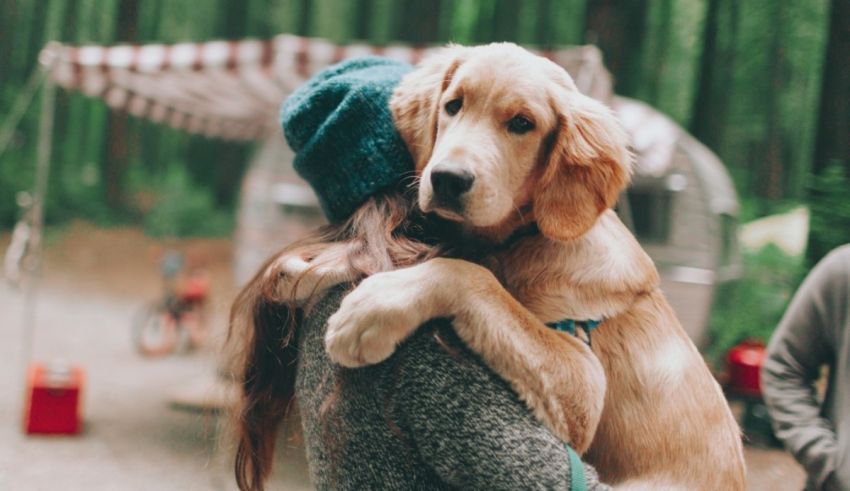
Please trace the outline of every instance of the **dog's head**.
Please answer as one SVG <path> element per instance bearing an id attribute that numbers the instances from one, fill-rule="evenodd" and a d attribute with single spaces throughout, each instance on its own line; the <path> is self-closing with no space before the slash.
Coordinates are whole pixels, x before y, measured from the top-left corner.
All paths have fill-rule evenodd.
<path id="1" fill-rule="evenodd" d="M 428 58 L 399 85 L 391 102 L 395 121 L 414 158 L 420 179 L 418 201 L 423 211 L 436 213 L 445 218 L 461 222 L 475 229 L 512 229 L 531 219 L 536 220 L 542 233 L 552 239 L 569 240 L 585 233 L 605 209 L 613 206 L 629 179 L 631 163 L 627 136 L 611 113 L 604 105 L 581 94 L 565 70 L 554 63 L 512 44 L 501 43 L 472 48 L 451 46 Z"/>

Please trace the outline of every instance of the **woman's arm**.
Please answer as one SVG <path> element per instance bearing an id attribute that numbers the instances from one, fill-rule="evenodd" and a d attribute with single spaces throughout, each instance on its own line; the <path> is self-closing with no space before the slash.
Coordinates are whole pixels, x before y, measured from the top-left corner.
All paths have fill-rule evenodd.
<path id="1" fill-rule="evenodd" d="M 366 279 L 344 299 L 338 312 L 330 318 L 326 335 L 326 348 L 334 361 L 350 367 L 378 363 L 394 352 L 397 345 L 428 320 L 440 317 L 452 318 L 455 331 L 464 343 L 482 358 L 488 366 L 506 380 L 533 411 L 553 432 L 580 452 L 584 452 L 590 444 L 601 415 L 606 386 L 603 368 L 589 347 L 575 337 L 548 328 L 513 298 L 486 268 L 461 260 L 437 258 L 413 267 L 377 274 Z"/>
<path id="2" fill-rule="evenodd" d="M 569 455 L 565 444 L 533 417 L 523 403 L 505 382 L 485 367 L 479 358 L 463 345 L 447 321 L 436 321 L 421 329 L 400 350 L 397 361 L 399 372 L 393 399 L 402 437 L 411 439 L 420 456 L 446 484 L 462 489 L 565 489 L 570 489 L 571 468 Z M 610 489 L 599 483 L 594 469 L 585 464 L 584 471 L 588 490 Z"/>
<path id="3" fill-rule="evenodd" d="M 360 275 L 352 266 L 348 260 L 349 251 L 358 248 L 359 242 L 326 244 L 320 248 L 315 246 L 292 250 L 287 250 L 277 255 L 273 260 L 269 261 L 262 274 L 265 285 L 264 289 L 268 291 L 273 299 L 284 302 L 294 300 L 299 305 L 311 298 L 317 297 L 334 286 L 356 280 Z"/>

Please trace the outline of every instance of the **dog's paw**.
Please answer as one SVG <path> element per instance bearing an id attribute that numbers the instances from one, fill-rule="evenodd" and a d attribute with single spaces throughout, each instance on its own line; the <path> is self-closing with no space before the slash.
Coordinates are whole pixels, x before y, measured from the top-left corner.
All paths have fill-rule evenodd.
<path id="1" fill-rule="evenodd" d="M 390 357 L 395 351 L 398 341 L 384 334 L 385 329 L 382 324 L 353 320 L 344 313 L 340 316 L 332 317 L 329 321 L 329 329 L 325 338 L 326 350 L 331 360 L 340 365 L 350 368 L 356 368 L 379 363 Z M 329 330 L 333 326 L 334 331 Z"/>
<path id="2" fill-rule="evenodd" d="M 421 296 L 417 296 L 417 285 L 410 282 L 403 269 L 393 272 L 379 273 L 368 278 L 344 298 L 338 311 L 329 318 L 325 339 L 326 350 L 332 360 L 340 365 L 353 368 L 380 363 L 393 354 L 398 344 L 408 337 L 419 325 L 429 319 L 423 318 L 425 309 L 421 308 Z"/>

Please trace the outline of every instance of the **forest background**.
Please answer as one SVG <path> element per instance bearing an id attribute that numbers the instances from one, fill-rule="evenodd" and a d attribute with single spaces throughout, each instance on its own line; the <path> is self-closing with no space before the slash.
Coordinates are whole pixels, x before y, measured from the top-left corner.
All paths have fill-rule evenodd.
<path id="1" fill-rule="evenodd" d="M 718 154 L 732 175 L 742 203 L 742 222 L 805 204 L 812 214 L 807 257 L 790 259 L 774 248 L 746 253 L 744 279 L 720 291 L 712 328 L 717 354 L 743 336 L 767 337 L 804 272 L 829 249 L 850 241 L 850 0 L 111 0 L 0 0 L 0 118 L 7 113 L 35 68 L 38 51 L 50 40 L 79 44 L 146 43 L 270 37 L 282 33 L 324 37 L 339 42 L 363 39 L 378 45 L 396 41 L 420 44 L 455 42 L 470 44 L 504 40 L 541 47 L 594 43 L 602 49 L 618 94 L 644 100 L 670 116 Z M 225 235 L 231 233 L 238 183 L 253 150 L 249 145 L 203 139 L 110 111 L 102 103 L 76 94 L 58 93 L 53 168 L 47 211 L 48 223 L 60 224 L 79 217 L 104 225 L 139 224 L 155 235 Z M 32 186 L 39 110 L 32 108 L 17 131 L 8 152 L 0 158 L 0 229 L 10 229 L 19 215 L 15 194 Z"/>

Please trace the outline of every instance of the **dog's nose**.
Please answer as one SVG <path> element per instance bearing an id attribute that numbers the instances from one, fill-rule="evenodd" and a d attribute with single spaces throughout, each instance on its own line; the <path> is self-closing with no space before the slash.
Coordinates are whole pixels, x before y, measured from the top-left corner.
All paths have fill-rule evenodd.
<path id="1" fill-rule="evenodd" d="M 471 188 L 475 179 L 474 175 L 459 164 L 451 162 L 439 163 L 432 171 L 431 176 L 431 181 L 435 197 L 440 201 L 448 203 L 456 201 Z"/>

